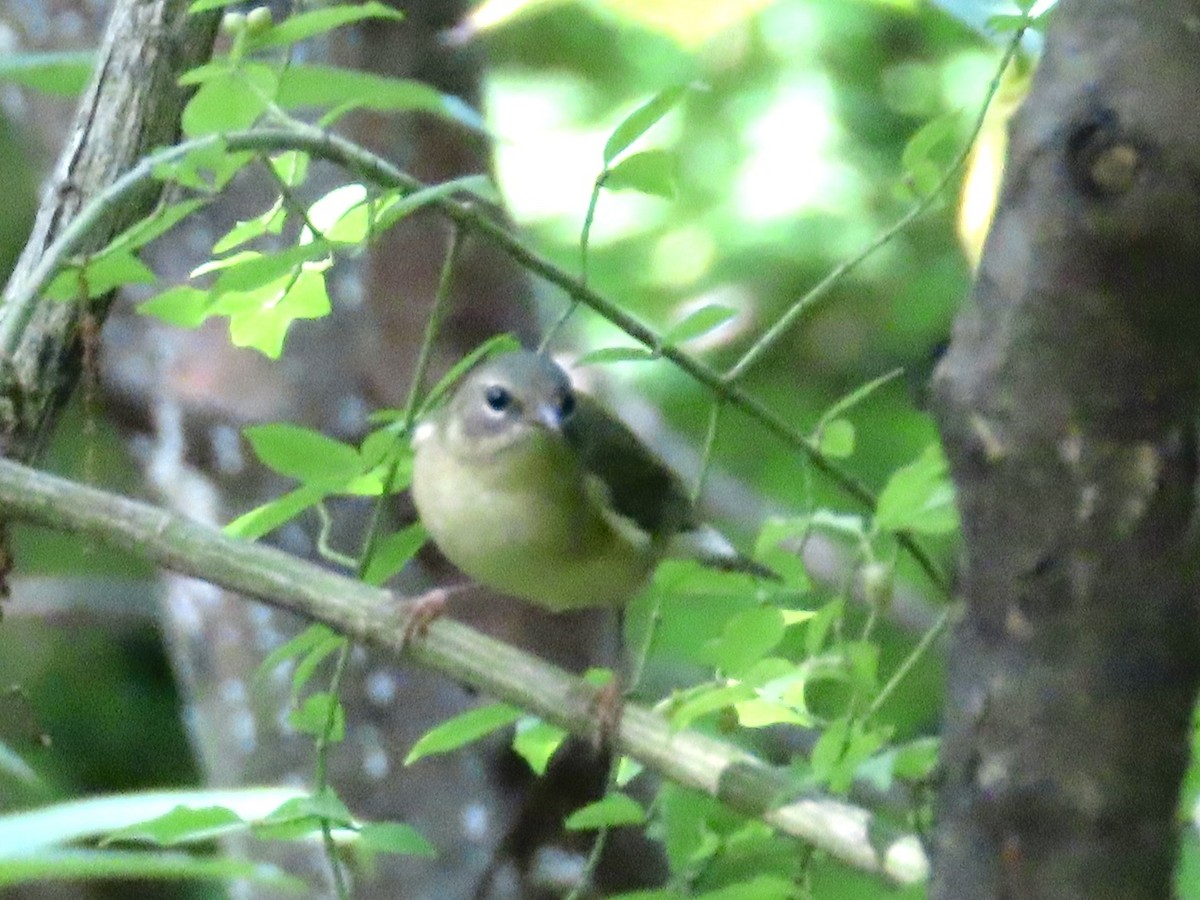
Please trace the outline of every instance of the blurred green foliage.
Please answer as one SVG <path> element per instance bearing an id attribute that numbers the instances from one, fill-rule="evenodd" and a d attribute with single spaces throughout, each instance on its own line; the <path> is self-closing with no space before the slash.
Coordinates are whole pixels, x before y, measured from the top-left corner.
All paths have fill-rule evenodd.
<path id="1" fill-rule="evenodd" d="M 485 112 L 497 140 L 500 186 L 514 215 L 530 240 L 568 271 L 579 269 L 581 225 L 609 133 L 631 110 L 670 84 L 695 86 L 631 148 L 668 150 L 673 159 L 674 199 L 605 191 L 598 201 L 589 247 L 589 282 L 662 332 L 707 303 L 737 309 L 738 316 L 685 348 L 725 368 L 834 266 L 852 256 L 911 207 L 901 160 L 911 135 L 938 115 L 957 114 L 960 143 L 996 69 L 996 49 L 926 3 L 778 0 L 725 27 L 699 46 L 630 18 L 620 5 L 546 4 L 477 36 L 491 58 Z M 932 423 L 916 401 L 919 386 L 969 284 L 969 272 L 954 238 L 951 196 L 838 283 L 749 373 L 745 387 L 801 430 L 811 429 L 840 397 L 900 366 L 910 378 L 891 382 L 845 413 L 858 435 L 847 465 L 876 490 L 936 439 Z M 53 748 L 32 753 L 55 795 L 184 781 L 191 775 L 167 674 L 148 631 L 93 630 L 64 646 L 42 625 L 7 623 L 0 631 L 0 678 L 23 685 Z M 722 416 L 713 463 L 745 480 L 776 508 L 795 514 L 821 509 L 861 513 L 792 452 L 734 410 Z M 698 890 L 764 870 L 794 873 L 800 862 L 791 843 L 757 833 L 711 803 L 676 790 L 666 800 L 665 839 L 671 851 L 672 829 L 715 835 L 736 851 L 704 860 L 693 883 Z M 611 368 L 659 407 L 673 427 L 700 445 L 709 416 L 708 394 L 667 362 L 618 363 Z M 755 600 L 709 593 L 690 611 L 666 616 L 654 650 L 660 663 L 704 665 L 728 615 L 749 612 Z M 940 704 L 940 660 L 924 658 L 872 720 L 900 741 L 936 732 Z M 920 637 L 850 605 L 830 633 L 839 642 L 870 634 L 857 645 L 861 682 L 886 681 Z M 817 858 L 805 872 L 811 894 L 819 898 L 893 896 L 871 880 Z M 862 684 L 842 676 L 812 681 L 805 699 L 813 715 L 838 721 L 867 702 Z M 21 536 L 18 555 L 52 571 L 95 569 L 78 544 Z M 581 309 L 554 348 L 597 348 L 629 343 L 614 327 Z M 0 130 L 0 168 L 15 197 L 32 197 L 31 164 L 19 153 L 6 151 Z M 78 420 L 62 428 L 61 468 L 86 473 Z M 807 625 L 782 632 L 763 652 L 802 658 L 813 630 Z M 29 221 L 10 215 L 0 233 L 0 261 L 18 248 Z M 841 585 L 804 593 L 805 610 L 835 609 Z M 753 736 L 760 750 L 785 763 L 793 747 L 770 732 Z M 557 320 L 566 300 L 544 290 L 545 321 Z M 947 569 L 953 557 L 953 540 L 941 539 L 934 549 Z M 98 439 L 105 463 L 120 457 L 110 435 Z M 119 560 L 112 574 L 138 578 L 146 573 Z M 162 735 L 147 766 L 145 734 Z M 0 739 L 23 748 L 20 729 Z M 102 484 L 123 482 L 107 469 Z M 902 575 L 914 569 L 901 554 Z"/>
<path id="2" fill-rule="evenodd" d="M 924 6 L 859 3 L 779 2 L 690 53 L 667 36 L 639 29 L 580 5 L 561 5 L 522 18 L 486 36 L 493 65 L 488 101 L 490 120 L 500 136 L 498 155 L 502 187 L 519 221 L 562 266 L 578 267 L 580 225 L 607 131 L 637 102 L 672 82 L 699 86 L 636 146 L 668 147 L 677 157 L 678 197 L 672 202 L 626 194 L 601 196 L 590 243 L 589 274 L 592 284 L 662 329 L 705 301 L 736 306 L 743 314 L 703 355 L 716 367 L 732 365 L 740 351 L 837 263 L 855 253 L 908 208 L 899 198 L 901 154 L 908 139 L 927 120 L 944 112 L 965 112 L 961 134 L 992 73 L 994 53 L 951 19 Z M 800 427 L 814 425 L 825 407 L 866 380 L 899 366 L 924 372 L 968 286 L 969 272 L 953 240 L 952 201 L 916 224 L 836 287 L 750 374 L 749 388 Z M 854 411 L 852 418 L 870 438 L 860 443 L 852 465 L 877 487 L 893 468 L 915 455 L 934 436 L 927 417 L 915 409 L 900 382 Z M 718 440 L 718 460 L 762 485 L 765 493 L 798 502 L 794 459 L 785 452 L 763 452 L 763 435 L 732 417 Z M 700 440 L 708 414 L 701 391 L 665 363 L 626 364 L 621 372 L 664 407 L 672 421 Z M 580 313 L 572 339 L 592 346 L 620 342 L 613 328 Z M 562 299 L 546 298 L 554 316 Z M 817 481 L 818 499 L 833 499 Z"/>

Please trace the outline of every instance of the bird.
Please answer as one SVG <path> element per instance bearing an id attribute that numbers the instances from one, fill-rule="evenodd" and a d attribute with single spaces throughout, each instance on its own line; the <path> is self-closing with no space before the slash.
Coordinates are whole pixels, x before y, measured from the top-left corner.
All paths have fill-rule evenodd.
<path id="1" fill-rule="evenodd" d="M 628 427 L 592 397 L 575 390 L 566 372 L 545 353 L 517 350 L 485 360 L 467 373 L 446 403 L 419 424 L 413 434 L 412 496 L 421 522 L 443 555 L 474 582 L 556 612 L 593 607 L 623 607 L 645 587 L 660 561 L 669 557 L 691 558 L 711 567 L 778 581 L 777 573 L 741 554 L 719 530 L 702 522 L 681 480 Z"/>

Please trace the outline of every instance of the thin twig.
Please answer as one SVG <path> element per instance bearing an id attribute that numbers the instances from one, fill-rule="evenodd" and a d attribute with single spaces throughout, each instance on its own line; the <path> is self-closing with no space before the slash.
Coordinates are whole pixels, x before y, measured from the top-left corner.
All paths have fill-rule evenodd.
<path id="1" fill-rule="evenodd" d="M 382 158 L 337 135 L 294 121 L 289 127 L 253 130 L 198 138 L 148 155 L 86 206 L 53 243 L 29 278 L 16 289 L 6 314 L 0 314 L 0 359 L 9 351 L 28 320 L 37 297 L 106 212 L 155 177 L 154 172 L 177 162 L 193 152 L 225 147 L 228 151 L 297 149 L 338 164 L 357 175 L 388 187 L 414 192 L 428 187 Z M 570 297 L 587 306 L 705 386 L 718 399 L 750 416 L 787 444 L 801 452 L 812 466 L 857 503 L 874 510 L 876 496 L 863 482 L 823 454 L 816 443 L 790 425 L 767 406 L 679 348 L 663 342 L 653 329 L 521 242 L 472 203 L 444 197 L 432 197 L 429 205 L 449 216 L 458 226 L 484 235 L 527 270 L 564 290 Z M 908 533 L 900 533 L 896 538 L 939 590 L 948 592 L 949 580 L 926 550 Z"/>
<path id="2" fill-rule="evenodd" d="M 724 380 L 731 384 L 736 382 L 769 350 L 779 341 L 801 315 L 809 309 L 850 272 L 880 248 L 890 242 L 916 219 L 923 214 L 940 198 L 966 162 L 984 125 L 987 112 L 1000 87 L 1002 77 L 1017 52 L 1026 29 L 1023 25 L 1015 31 L 995 75 L 990 83 L 970 134 L 960 151 L 934 187 L 890 227 L 881 233 L 853 257 L 834 267 L 827 275 L 777 319 L 768 331 L 748 349 L 742 357 L 724 376 Z"/>

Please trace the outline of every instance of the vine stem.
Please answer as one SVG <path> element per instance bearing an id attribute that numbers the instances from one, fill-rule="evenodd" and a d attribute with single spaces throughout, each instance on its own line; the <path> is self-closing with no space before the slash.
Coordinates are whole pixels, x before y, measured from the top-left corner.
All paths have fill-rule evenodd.
<path id="1" fill-rule="evenodd" d="M 934 187 L 909 210 L 852 257 L 834 267 L 811 289 L 791 306 L 747 351 L 736 364 L 722 376 L 727 383 L 734 384 L 781 339 L 798 318 L 825 296 L 831 288 L 876 251 L 891 241 L 921 215 L 928 211 L 943 194 L 966 162 L 984 125 L 988 110 L 1000 88 L 1003 75 L 1019 50 L 1021 41 L 1026 29 L 1024 25 L 1016 29 L 995 75 L 991 81 L 969 137 Z"/>
<path id="2" fill-rule="evenodd" d="M 407 440 L 415 420 L 419 402 L 421 387 L 428 369 L 433 346 L 451 288 L 453 274 L 462 244 L 462 228 L 456 225 L 453 229 L 412 376 L 398 440 Z M 329 789 L 328 761 L 341 704 L 338 697 L 351 651 L 351 643 L 345 639 L 338 653 L 328 689 L 330 699 L 324 724 L 316 745 L 315 790 L 319 796 Z M 363 549 L 358 561 L 357 578 L 363 580 L 375 554 L 380 535 L 383 509 L 405 454 L 397 451 L 382 490 L 373 504 Z M 339 900 L 349 900 L 349 891 L 344 871 L 337 853 L 330 820 L 322 818 L 321 827 L 323 843 Z"/>
<path id="3" fill-rule="evenodd" d="M 189 154 L 224 148 L 229 152 L 298 150 L 339 165 L 351 173 L 382 186 L 413 193 L 427 189 L 427 185 L 373 153 L 333 133 L 294 120 L 283 126 L 205 136 L 148 154 L 83 208 L 48 249 L 28 278 L 15 288 L 0 313 L 0 359 L 10 355 L 47 285 L 85 239 L 87 234 L 116 206 L 159 176 L 155 174 L 184 160 Z M 759 400 L 674 345 L 664 343 L 652 328 L 527 246 L 471 201 L 431 194 L 428 205 L 448 216 L 460 228 L 483 235 L 528 271 L 554 285 L 672 363 L 708 389 L 720 401 L 745 413 L 789 446 L 804 454 L 811 466 L 863 508 L 874 510 L 876 497 L 864 483 L 821 452 L 815 441 L 798 431 Z M 899 533 L 896 538 L 941 593 L 949 594 L 949 579 L 925 549 L 908 533 Z"/>

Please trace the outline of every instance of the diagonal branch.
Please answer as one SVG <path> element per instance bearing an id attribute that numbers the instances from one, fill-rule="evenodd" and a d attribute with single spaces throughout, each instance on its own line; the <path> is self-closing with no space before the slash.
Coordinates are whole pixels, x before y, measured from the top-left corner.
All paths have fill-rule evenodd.
<path id="1" fill-rule="evenodd" d="M 61 238 L 48 248 L 34 272 L 13 292 L 19 302 L 29 302 L 45 289 L 58 269 L 77 251 L 93 227 L 156 178 L 155 172 L 199 151 L 224 148 L 230 151 L 300 150 L 336 164 L 373 183 L 413 194 L 429 186 L 359 145 L 330 132 L 290 119 L 288 125 L 208 136 L 187 141 L 146 156 L 81 212 Z M 790 446 L 803 453 L 811 465 L 857 503 L 874 510 L 876 497 L 864 483 L 823 454 L 815 442 L 798 431 L 761 401 L 679 348 L 664 342 L 654 330 L 609 299 L 566 272 L 529 247 L 471 202 L 434 195 L 429 203 L 462 227 L 484 235 L 524 268 L 559 288 L 674 364 L 712 392 L 715 397 L 745 413 Z M 948 590 L 947 578 L 933 559 L 909 534 L 900 533 L 897 538 L 938 589 Z M 0 339 L 4 331 L 0 320 Z"/>
<path id="2" fill-rule="evenodd" d="M 347 636 L 398 657 L 402 655 L 507 702 L 513 703 L 578 736 L 594 736 L 596 688 L 560 669 L 461 624 L 445 619 L 431 622 L 425 635 L 404 643 L 413 603 L 398 603 L 394 595 L 303 561 L 275 548 L 238 541 L 219 531 L 152 506 L 52 476 L 7 460 L 0 460 L 0 505 L 8 518 L 87 536 L 177 572 L 197 577 L 325 624 Z M 633 704 L 624 709 L 614 747 L 670 780 L 717 798 L 736 811 L 760 818 L 783 833 L 797 837 L 855 867 L 905 885 L 925 880 L 929 865 L 920 841 L 858 807 L 810 791 L 800 792 L 785 771 L 770 766 L 736 746 L 692 731 L 673 729 L 666 718 Z"/>

